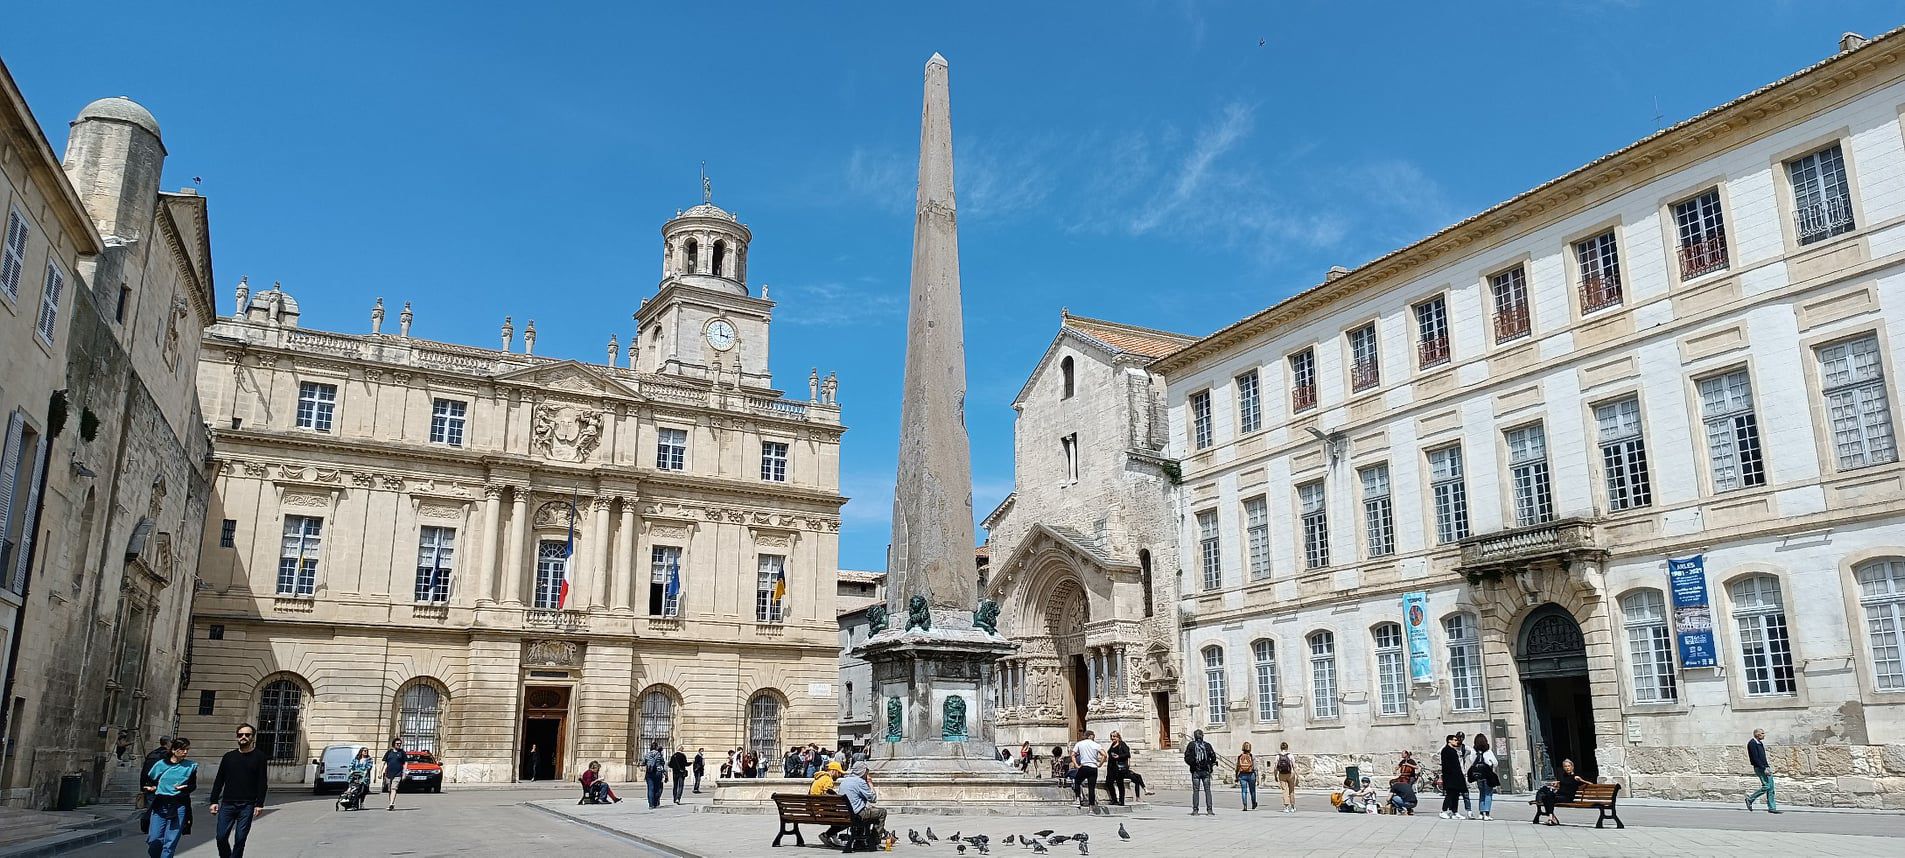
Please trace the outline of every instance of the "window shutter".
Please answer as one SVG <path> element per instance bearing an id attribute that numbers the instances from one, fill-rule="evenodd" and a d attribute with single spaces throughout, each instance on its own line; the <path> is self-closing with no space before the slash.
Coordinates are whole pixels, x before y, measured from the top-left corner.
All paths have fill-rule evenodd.
<path id="1" fill-rule="evenodd" d="M 46 439 L 42 436 L 33 452 L 33 465 L 30 472 L 29 495 L 22 513 L 23 518 L 21 530 L 22 535 L 16 552 L 17 558 L 9 588 L 16 592 L 24 592 L 34 534 L 35 514 L 40 494 L 40 480 L 46 449 Z"/>
<path id="2" fill-rule="evenodd" d="M 21 440 L 24 426 L 24 416 L 16 411 L 11 416 L 6 431 L 4 447 L 0 447 L 0 540 L 4 540 L 10 532 L 13 492 L 17 479 Z M 0 575 L 4 575 L 6 570 L 0 568 Z"/>

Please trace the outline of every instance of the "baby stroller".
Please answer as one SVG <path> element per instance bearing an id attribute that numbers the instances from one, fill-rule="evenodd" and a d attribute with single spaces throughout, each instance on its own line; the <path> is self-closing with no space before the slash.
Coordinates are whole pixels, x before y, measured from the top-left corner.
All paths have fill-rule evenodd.
<path id="1" fill-rule="evenodd" d="M 362 809 L 364 798 L 369 790 L 364 773 L 359 771 L 353 771 L 350 775 L 346 786 L 337 801 L 337 810 L 341 811 Z"/>

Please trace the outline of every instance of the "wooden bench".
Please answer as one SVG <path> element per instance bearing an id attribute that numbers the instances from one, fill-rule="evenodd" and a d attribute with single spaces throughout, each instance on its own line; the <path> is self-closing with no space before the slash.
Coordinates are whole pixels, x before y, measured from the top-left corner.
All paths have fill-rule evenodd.
<path id="1" fill-rule="evenodd" d="M 1616 806 L 1621 784 L 1613 783 L 1605 784 L 1584 784 L 1580 786 L 1573 801 L 1555 803 L 1554 808 L 1590 808 L 1599 810 L 1596 828 L 1604 828 L 1605 821 L 1612 819 L 1620 830 L 1625 828 L 1624 823 L 1619 819 Z M 1540 823 L 1544 813 L 1538 798 L 1535 802 L 1536 808 L 1535 823 Z M 1558 789 L 1558 784 L 1551 782 L 1548 787 Z"/>
<path id="2" fill-rule="evenodd" d="M 777 807 L 780 829 L 773 841 L 773 847 L 779 847 L 784 836 L 791 834 L 796 837 L 796 846 L 804 846 L 804 839 L 799 830 L 799 824 L 851 827 L 854 821 L 848 799 L 844 796 L 829 794 L 818 795 L 775 793 L 771 797 Z"/>

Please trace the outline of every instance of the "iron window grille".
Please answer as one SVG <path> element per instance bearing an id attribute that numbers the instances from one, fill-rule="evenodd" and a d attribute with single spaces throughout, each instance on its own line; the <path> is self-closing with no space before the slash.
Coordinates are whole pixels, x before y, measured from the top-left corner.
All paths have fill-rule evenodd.
<path id="1" fill-rule="evenodd" d="M 1798 244 L 1805 245 L 1851 231 L 1856 228 L 1843 156 L 1840 146 L 1835 144 L 1825 149 L 1788 162 L 1787 169 L 1794 197 L 1794 221 Z"/>
<path id="2" fill-rule="evenodd" d="M 1531 331 L 1526 275 L 1523 267 L 1519 265 L 1488 277 L 1494 305 L 1495 313 L 1493 322 L 1495 341 L 1501 343 L 1529 335 Z"/>
<path id="3" fill-rule="evenodd" d="M 1580 275 L 1580 289 L 1582 312 L 1587 313 L 1622 304 L 1622 283 L 1617 244 L 1614 232 L 1610 231 L 1576 243 L 1574 247 Z"/>
<path id="4" fill-rule="evenodd" d="M 1439 296 L 1426 302 L 1416 305 L 1414 309 L 1418 332 L 1418 354 L 1419 368 L 1426 369 L 1448 363 L 1451 355 L 1449 328 L 1445 298 Z"/>
<path id="5" fill-rule="evenodd" d="M 1678 238 L 1678 259 L 1682 280 L 1690 279 L 1728 267 L 1726 231 L 1718 191 L 1715 189 L 1674 205 L 1672 211 Z"/>
<path id="6" fill-rule="evenodd" d="M 1292 382 L 1292 412 L 1299 412 L 1314 408 L 1317 403 L 1316 368 L 1313 350 L 1307 349 L 1291 355 L 1289 359 Z"/>

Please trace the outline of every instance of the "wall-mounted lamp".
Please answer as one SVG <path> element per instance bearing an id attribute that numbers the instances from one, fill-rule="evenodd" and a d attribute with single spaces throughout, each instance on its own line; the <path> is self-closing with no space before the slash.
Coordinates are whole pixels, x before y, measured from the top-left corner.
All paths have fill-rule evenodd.
<path id="1" fill-rule="evenodd" d="M 74 475 L 79 478 L 84 478 L 89 479 L 97 477 L 97 473 L 92 470 L 78 458 L 77 451 L 75 451 L 70 460 L 70 466 Z"/>
<path id="2" fill-rule="evenodd" d="M 1346 440 L 1343 431 L 1338 430 L 1326 433 L 1314 427 L 1304 427 L 1314 437 L 1325 444 L 1332 465 L 1343 457 Z"/>

